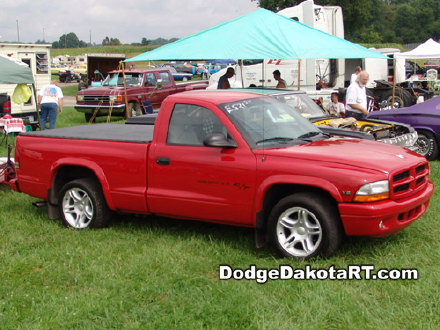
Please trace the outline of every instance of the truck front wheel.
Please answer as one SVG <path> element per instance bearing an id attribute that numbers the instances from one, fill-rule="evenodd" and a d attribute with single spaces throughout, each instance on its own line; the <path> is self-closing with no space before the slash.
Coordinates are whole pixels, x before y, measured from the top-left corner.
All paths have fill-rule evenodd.
<path id="1" fill-rule="evenodd" d="M 76 229 L 95 228 L 99 228 L 107 226 L 111 217 L 111 211 L 107 205 L 100 185 L 96 180 L 90 179 L 77 179 L 66 184 L 61 190 L 60 214 L 62 215 L 62 218 L 65 225 Z"/>
<path id="2" fill-rule="evenodd" d="M 300 258 L 311 258 L 319 255 L 326 257 L 333 255 L 339 246 L 342 240 L 342 228 L 338 213 L 335 208 L 327 199 L 312 193 L 298 193 L 287 196 L 279 201 L 272 210 L 269 217 L 269 229 L 270 239 L 273 245 L 282 256 Z"/>
<path id="3" fill-rule="evenodd" d="M 131 102 L 128 104 L 129 110 L 129 111 L 132 117 L 139 116 L 143 114 L 143 112 L 139 103 L 135 102 Z"/>

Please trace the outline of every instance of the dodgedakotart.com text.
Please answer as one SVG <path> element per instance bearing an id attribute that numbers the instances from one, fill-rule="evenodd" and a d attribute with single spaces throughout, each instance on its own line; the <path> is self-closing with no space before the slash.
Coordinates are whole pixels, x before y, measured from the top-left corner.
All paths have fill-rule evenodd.
<path id="1" fill-rule="evenodd" d="M 272 280 L 416 280 L 420 277 L 417 269 L 404 269 L 392 268 L 388 269 L 382 268 L 378 269 L 373 265 L 350 265 L 345 268 L 338 268 L 333 265 L 327 268 L 317 268 L 307 265 L 303 268 L 295 268 L 289 265 L 282 265 L 277 268 L 268 269 L 264 268 L 259 268 L 255 265 L 250 265 L 248 269 L 234 268 L 228 265 L 219 265 L 219 280 L 252 280 L 262 284 Z"/>

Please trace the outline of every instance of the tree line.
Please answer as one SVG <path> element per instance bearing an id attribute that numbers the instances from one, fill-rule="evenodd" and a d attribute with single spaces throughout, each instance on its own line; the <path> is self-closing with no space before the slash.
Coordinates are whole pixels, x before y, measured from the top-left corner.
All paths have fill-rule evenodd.
<path id="1" fill-rule="evenodd" d="M 425 41 L 430 38 L 440 39 L 440 0 L 364 0 L 360 1 L 346 0 L 315 0 L 314 3 L 318 5 L 330 5 L 339 6 L 343 9 L 345 39 L 358 43 L 397 43 L 401 44 L 412 43 L 420 43 Z M 294 6 L 303 1 L 283 0 L 250 0 L 257 2 L 260 7 L 276 12 L 282 9 Z"/>
<path id="2" fill-rule="evenodd" d="M 59 40 L 52 43 L 52 48 L 58 49 L 63 48 L 81 48 L 91 46 L 96 46 L 96 44 L 91 44 L 79 39 L 74 32 L 70 32 L 59 37 Z M 131 43 L 131 45 L 143 45 L 141 46 L 150 45 L 163 45 L 178 40 L 178 38 L 173 38 L 169 39 L 159 38 L 152 40 L 143 37 L 139 43 Z M 102 41 L 101 45 L 106 46 L 114 46 L 121 45 L 121 41 L 117 38 L 114 38 L 106 36 Z M 46 43 L 45 41 L 37 40 L 36 44 L 42 43 Z"/>

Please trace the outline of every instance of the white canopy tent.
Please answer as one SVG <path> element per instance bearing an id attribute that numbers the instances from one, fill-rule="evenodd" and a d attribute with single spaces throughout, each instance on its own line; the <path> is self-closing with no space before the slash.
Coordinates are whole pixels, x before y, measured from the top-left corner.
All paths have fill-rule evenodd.
<path id="1" fill-rule="evenodd" d="M 431 38 L 424 43 L 420 45 L 414 49 L 410 51 L 396 54 L 395 56 L 396 58 L 411 59 L 421 59 L 440 58 L 440 43 L 439 43 L 435 41 Z"/>

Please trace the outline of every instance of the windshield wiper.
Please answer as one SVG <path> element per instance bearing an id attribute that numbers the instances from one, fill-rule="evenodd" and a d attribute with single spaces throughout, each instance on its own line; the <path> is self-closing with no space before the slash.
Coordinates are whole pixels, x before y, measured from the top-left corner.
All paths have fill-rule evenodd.
<path id="1" fill-rule="evenodd" d="M 312 131 L 301 135 L 296 138 L 300 139 L 303 139 L 308 138 L 321 134 L 321 132 Z"/>
<path id="2" fill-rule="evenodd" d="M 273 138 L 269 138 L 257 141 L 256 143 L 258 144 L 266 142 L 277 142 L 284 143 L 295 139 L 291 138 L 285 137 L 271 137 Z"/>

